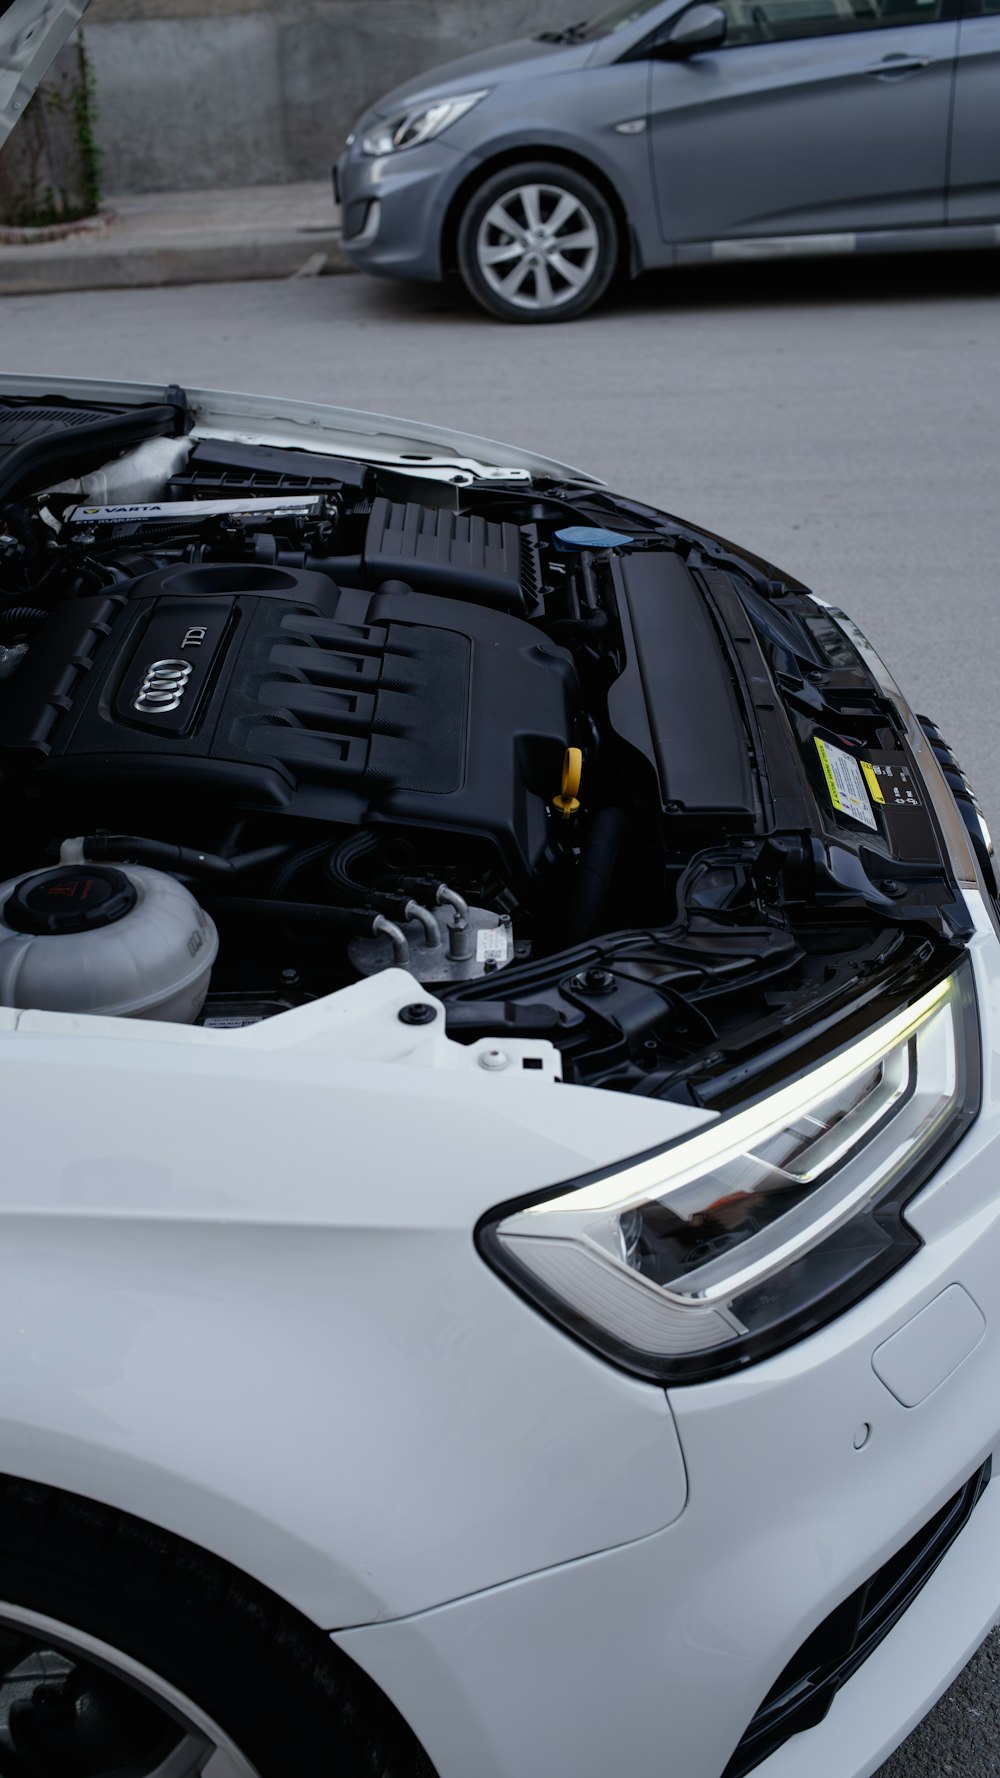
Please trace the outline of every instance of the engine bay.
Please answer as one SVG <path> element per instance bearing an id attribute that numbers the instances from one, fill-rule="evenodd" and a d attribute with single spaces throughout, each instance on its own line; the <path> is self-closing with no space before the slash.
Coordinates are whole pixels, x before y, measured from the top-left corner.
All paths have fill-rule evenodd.
<path id="1" fill-rule="evenodd" d="M 956 896 L 898 724 L 841 630 L 797 586 L 658 513 L 592 489 L 421 475 L 418 469 L 198 433 L 179 389 L 133 406 L 0 399 L 0 762 L 7 807 L 0 875 L 0 1003 L 191 1020 L 216 1028 L 250 1024 L 388 967 L 402 968 L 445 1002 L 449 1034 L 544 1036 L 561 1047 L 566 1078 L 621 1090 L 709 1097 L 773 1034 L 884 986 L 885 975 L 916 970 L 959 933 Z M 859 819 L 830 789 L 830 761 L 854 757 L 878 790 Z"/>

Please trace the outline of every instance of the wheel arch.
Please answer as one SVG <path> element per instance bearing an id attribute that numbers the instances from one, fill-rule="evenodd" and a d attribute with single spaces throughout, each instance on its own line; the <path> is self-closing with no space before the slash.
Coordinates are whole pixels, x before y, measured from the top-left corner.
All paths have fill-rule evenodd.
<path id="1" fill-rule="evenodd" d="M 524 141 L 498 149 L 476 164 L 465 176 L 452 194 L 443 220 L 440 239 L 441 270 L 446 276 L 456 270 L 458 261 L 458 235 L 463 212 L 475 191 L 498 171 L 534 160 L 547 160 L 565 167 L 592 181 L 607 202 L 615 222 L 618 238 L 617 272 L 625 267 L 631 276 L 636 276 L 642 267 L 637 237 L 619 189 L 605 168 L 582 152 L 562 144 Z"/>
<path id="2" fill-rule="evenodd" d="M 0 1485 L 52 1492 L 90 1505 L 95 1511 L 116 1513 L 202 1552 L 207 1559 L 219 1561 L 278 1598 L 324 1633 L 347 1624 L 377 1621 L 387 1614 L 384 1602 L 365 1587 L 359 1575 L 318 1545 L 318 1539 L 301 1537 L 274 1516 L 179 1470 L 168 1470 L 149 1455 L 101 1445 L 36 1426 L 15 1426 L 6 1418 L 0 1421 L 4 1458 Z"/>
<path id="3" fill-rule="evenodd" d="M 299 1610 L 287 1597 L 211 1549 L 149 1519 L 81 1493 L 4 1471 L 0 1471 L 0 1522 L 7 1520 L 17 1537 L 14 1571 L 8 1562 L 4 1582 L 0 1584 L 0 1622 L 5 1604 L 61 1619 L 68 1627 L 88 1631 L 87 1561 L 91 1551 L 111 1546 L 139 1573 L 154 1574 L 174 1563 L 184 1575 L 186 1588 L 196 1575 L 215 1599 L 223 1595 L 247 1623 L 272 1623 L 285 1656 L 297 1646 L 340 1673 L 363 1710 L 386 1712 L 418 1757 L 421 1774 L 435 1778 L 429 1755 L 389 1694 L 319 1625 Z M 31 1584 L 16 1576 L 18 1564 L 29 1566 L 37 1549 L 40 1560 L 38 1592 L 30 1598 Z M 59 1547 L 66 1549 L 66 1561 L 59 1567 Z M 65 1588 L 63 1605 L 52 1596 Z"/>

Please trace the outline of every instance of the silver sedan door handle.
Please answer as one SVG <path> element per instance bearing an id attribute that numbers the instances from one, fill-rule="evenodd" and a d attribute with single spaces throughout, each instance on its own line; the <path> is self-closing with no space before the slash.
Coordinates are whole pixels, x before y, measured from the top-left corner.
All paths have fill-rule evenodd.
<path id="1" fill-rule="evenodd" d="M 917 58 L 898 53 L 887 56 L 880 62 L 871 65 L 864 70 L 866 74 L 884 81 L 898 79 L 917 72 L 931 65 L 932 58 Z"/>

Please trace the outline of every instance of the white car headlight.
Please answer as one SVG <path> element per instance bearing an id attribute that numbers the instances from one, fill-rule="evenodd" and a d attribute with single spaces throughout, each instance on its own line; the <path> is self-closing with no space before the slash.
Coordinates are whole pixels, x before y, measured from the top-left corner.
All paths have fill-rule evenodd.
<path id="1" fill-rule="evenodd" d="M 903 1010 L 749 1107 L 717 1120 L 661 1151 L 531 1201 L 502 1207 L 482 1221 L 477 1235 L 484 1257 L 527 1297 L 596 1349 L 631 1372 L 666 1382 L 693 1381 L 741 1367 L 810 1332 L 871 1289 L 920 1247 L 919 1238 L 903 1219 L 903 1207 L 975 1117 L 980 1097 L 978 1024 L 970 968 L 964 965 Z"/>
<path id="2" fill-rule="evenodd" d="M 382 156 L 420 145 L 435 138 L 465 115 L 486 96 L 490 88 L 469 93 L 427 101 L 373 126 L 362 138 L 362 150 L 368 156 Z"/>

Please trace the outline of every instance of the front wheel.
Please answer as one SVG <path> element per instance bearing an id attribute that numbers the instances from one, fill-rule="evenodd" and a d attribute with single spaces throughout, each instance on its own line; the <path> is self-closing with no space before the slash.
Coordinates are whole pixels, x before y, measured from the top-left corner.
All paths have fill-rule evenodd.
<path id="1" fill-rule="evenodd" d="M 461 218 L 458 235 L 459 270 L 470 293 L 489 312 L 511 322 L 546 322 L 575 319 L 589 310 L 606 293 L 620 259 L 618 229 L 609 204 L 596 186 L 583 176 L 556 163 L 540 162 L 507 168 L 489 178 L 472 195 Z"/>
<path id="2" fill-rule="evenodd" d="M 433 1778 L 433 1771 L 396 1712 L 323 1633 L 270 1593 L 228 1565 L 137 1520 L 54 1490 L 5 1479 L 0 1481 L 0 1778 Z"/>

